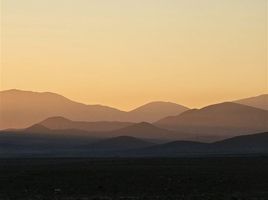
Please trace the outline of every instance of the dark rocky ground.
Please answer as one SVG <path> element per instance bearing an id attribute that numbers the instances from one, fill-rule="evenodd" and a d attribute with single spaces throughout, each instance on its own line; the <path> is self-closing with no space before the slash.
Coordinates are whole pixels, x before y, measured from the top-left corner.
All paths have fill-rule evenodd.
<path id="1" fill-rule="evenodd" d="M 13 199 L 31 199 L 64 200 L 81 199 L 85 200 L 90 199 L 129 199 L 133 200 L 140 199 L 156 199 L 163 200 L 167 199 L 171 200 L 175 199 L 188 200 L 236 200 L 240 199 L 249 200 L 264 200 L 268 199 L 268 157 L 264 156 L 260 157 L 190 158 L 177 158 L 129 159 L 125 158 L 117 159 L 44 159 L 0 159 L 0 200 Z"/>

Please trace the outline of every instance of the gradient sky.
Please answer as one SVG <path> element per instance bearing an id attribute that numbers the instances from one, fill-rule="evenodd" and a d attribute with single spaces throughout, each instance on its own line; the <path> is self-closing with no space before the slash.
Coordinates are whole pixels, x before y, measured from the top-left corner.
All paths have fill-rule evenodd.
<path id="1" fill-rule="evenodd" d="M 267 8 L 267 0 L 132 0 L 1 0 L 1 90 L 14 88 L 26 90 L 55 92 L 75 100 L 90 104 L 103 104 L 127 110 L 150 101 L 159 100 L 176 102 L 191 107 L 198 107 L 218 102 L 253 96 L 267 92 Z"/>

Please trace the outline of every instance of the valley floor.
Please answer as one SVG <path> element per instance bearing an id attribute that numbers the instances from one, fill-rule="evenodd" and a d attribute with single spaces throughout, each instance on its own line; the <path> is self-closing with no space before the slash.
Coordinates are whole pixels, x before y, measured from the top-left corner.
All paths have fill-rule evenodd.
<path id="1" fill-rule="evenodd" d="M 211 199 L 224 200 L 236 200 L 240 199 L 251 200 L 264 200 L 268 199 L 268 157 L 261 157 L 189 158 L 146 158 L 129 159 L 125 158 L 89 159 L 70 158 L 54 159 L 43 158 L 41 159 L 0 159 L 0 200 L 15 199 L 33 199 L 64 200 L 81 199 L 85 200 L 90 199 L 120 199 L 125 200 L 148 199 L 171 200 L 175 199 L 188 200 L 207 200 Z"/>

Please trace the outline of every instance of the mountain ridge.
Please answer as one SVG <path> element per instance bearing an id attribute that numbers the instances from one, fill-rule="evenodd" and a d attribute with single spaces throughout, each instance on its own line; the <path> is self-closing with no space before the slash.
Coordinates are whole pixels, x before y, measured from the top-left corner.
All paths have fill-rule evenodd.
<path id="1" fill-rule="evenodd" d="M 263 95 L 259 95 L 254 97 L 250 97 L 242 99 L 240 99 L 233 102 L 235 102 L 241 104 L 250 106 L 266 110 L 268 110 L 268 94 L 261 94 Z"/>
<path id="2" fill-rule="evenodd" d="M 48 128 L 53 129 L 70 129 L 70 128 L 74 129 L 78 129 L 88 131 L 111 131 L 126 127 L 131 125 L 134 124 L 130 122 L 112 121 L 99 121 L 95 122 L 81 121 L 75 121 L 68 119 L 64 117 L 58 116 L 54 116 L 56 117 L 50 117 L 38 123 Z"/>
<path id="3" fill-rule="evenodd" d="M 219 137 L 223 136 L 227 137 L 237 136 L 240 134 L 245 134 L 253 132 L 264 132 L 268 130 L 268 111 L 261 109 L 231 102 L 226 102 L 218 104 L 210 105 L 206 107 L 199 109 L 194 109 L 186 111 L 180 115 L 167 117 L 153 124 L 162 128 L 190 133 L 214 135 Z"/>
<path id="4" fill-rule="evenodd" d="M 156 116 L 157 111 L 151 112 L 146 111 L 142 113 L 140 108 L 137 117 L 136 115 L 137 110 L 127 112 L 107 106 L 99 105 L 89 105 L 73 101 L 59 94 L 48 92 L 36 92 L 13 89 L 11 90 L 0 91 L 0 122 L 1 120 L 0 129 L 17 128 L 23 128 L 39 122 L 50 117 L 57 116 L 62 116 L 69 119 L 79 121 L 89 121 L 93 122 L 100 121 L 121 121 L 138 122 L 143 121 L 144 117 L 149 123 L 167 116 L 174 114 L 174 109 L 170 110 L 164 114 L 158 113 L 158 116 Z M 186 107 L 176 104 L 171 105 L 178 108 L 175 112 L 179 115 Z M 166 104 L 170 105 L 170 103 L 162 102 L 164 108 Z"/>
<path id="5" fill-rule="evenodd" d="M 6 154 L 16 156 L 38 156 L 42 155 L 59 156 L 90 157 L 181 157 L 196 156 L 194 157 L 207 156 L 245 155 L 268 155 L 268 132 L 257 133 L 235 137 L 215 142 L 209 143 L 190 141 L 173 141 L 161 144 L 152 143 L 136 137 L 122 136 L 114 137 L 97 141 L 74 138 L 66 138 L 44 137 L 44 135 L 31 135 L 29 136 L 20 134 L 4 133 L 0 134 L 1 143 L 0 148 L 1 149 L 0 156 L 6 156 Z"/>

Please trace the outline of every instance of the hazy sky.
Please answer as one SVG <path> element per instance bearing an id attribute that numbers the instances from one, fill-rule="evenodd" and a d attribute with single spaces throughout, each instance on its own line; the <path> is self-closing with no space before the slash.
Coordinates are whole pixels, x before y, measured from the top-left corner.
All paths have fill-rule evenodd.
<path id="1" fill-rule="evenodd" d="M 90 104 L 103 104 L 127 110 L 150 101 L 158 100 L 171 101 L 192 107 L 198 107 L 217 102 L 267 93 L 267 8 L 267 0 L 91 0 L 1 0 L 1 90 L 14 88 L 37 91 L 49 91 L 58 93 L 75 100 Z"/>

